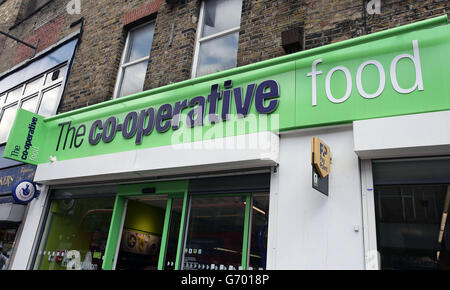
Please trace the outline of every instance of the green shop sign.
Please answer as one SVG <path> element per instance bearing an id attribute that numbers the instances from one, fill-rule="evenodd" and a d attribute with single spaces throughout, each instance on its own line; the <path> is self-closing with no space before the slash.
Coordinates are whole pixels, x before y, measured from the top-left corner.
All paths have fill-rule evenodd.
<path id="1" fill-rule="evenodd" d="M 309 50 L 189 80 L 47 118 L 19 109 L 3 157 L 31 164 L 38 164 L 147 148 L 172 145 L 266 131 L 284 131 L 302 128 L 347 123 L 357 120 L 445 110 L 450 110 L 450 86 L 448 80 L 450 73 L 450 29 L 446 15 L 436 18 Z"/>

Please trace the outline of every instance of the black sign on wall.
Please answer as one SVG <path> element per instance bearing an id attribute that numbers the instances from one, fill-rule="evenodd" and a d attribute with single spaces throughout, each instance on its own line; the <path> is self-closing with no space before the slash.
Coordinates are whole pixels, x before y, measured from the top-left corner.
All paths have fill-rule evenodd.
<path id="1" fill-rule="evenodd" d="M 312 187 L 322 193 L 327 196 L 329 195 L 329 176 L 328 174 L 325 178 L 321 178 L 314 166 L 312 166 Z"/>

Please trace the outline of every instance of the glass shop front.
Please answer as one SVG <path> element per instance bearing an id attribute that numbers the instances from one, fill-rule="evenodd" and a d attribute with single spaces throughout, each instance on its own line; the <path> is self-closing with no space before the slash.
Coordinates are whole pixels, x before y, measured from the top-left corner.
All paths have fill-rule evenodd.
<path id="1" fill-rule="evenodd" d="M 40 242 L 34 255 L 33 268 L 41 270 L 164 270 L 213 270 L 266 269 L 266 264 L 270 173 L 255 173 L 176 181 L 169 181 L 152 183 L 87 187 L 54 188 L 51 192 L 46 217 L 38 238 Z"/>

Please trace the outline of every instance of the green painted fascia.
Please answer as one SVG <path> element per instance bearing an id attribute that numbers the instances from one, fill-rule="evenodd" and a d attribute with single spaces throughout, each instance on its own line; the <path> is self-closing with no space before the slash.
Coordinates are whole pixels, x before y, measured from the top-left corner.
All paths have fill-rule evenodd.
<path id="1" fill-rule="evenodd" d="M 157 88 L 128 96 L 107 101 L 53 116 L 46 118 L 43 122 L 48 122 L 64 118 L 116 104 L 125 102 L 147 96 L 153 95 L 188 86 L 192 86 L 197 84 L 235 75 L 280 64 L 337 50 L 397 35 L 413 31 L 436 27 L 443 25 L 448 25 L 448 19 L 447 14 L 437 17 L 402 26 L 387 30 L 374 33 L 311 49 L 251 64 L 204 76 Z"/>
<path id="2" fill-rule="evenodd" d="M 129 151 L 215 139 L 267 131 L 284 131 L 350 123 L 357 120 L 450 110 L 449 85 L 447 81 L 450 43 L 450 32 L 447 15 L 436 18 L 308 50 L 189 80 L 118 99 L 108 101 L 47 118 L 38 116 L 41 133 L 35 135 L 33 142 L 35 160 L 25 161 L 32 164 L 38 164 Z M 193 96 L 207 96 L 213 84 L 219 84 L 232 78 L 233 87 L 246 94 L 251 84 L 255 87 L 268 80 L 278 83 L 279 93 L 277 107 L 269 114 L 259 113 L 255 105 L 250 104 L 247 118 L 211 123 L 206 116 L 202 126 L 187 127 L 183 118 L 179 129 L 169 127 L 168 131 L 154 130 L 139 142 L 133 139 L 136 134 L 129 139 L 118 135 L 112 140 L 93 145 L 87 140 L 95 119 L 104 122 L 107 117 L 122 123 L 130 113 L 139 114 L 145 109 L 151 108 L 156 111 L 164 104 L 174 106 L 176 102 L 192 100 Z M 16 151 L 25 147 L 28 133 L 28 121 L 32 114 L 23 110 L 19 110 L 3 156 L 15 160 L 22 161 Z M 424 89 L 403 93 L 394 86 L 389 67 L 393 67 L 393 59 L 401 60 L 397 63 L 395 74 L 402 86 L 409 88 L 416 75 L 410 61 L 406 60 L 415 49 L 416 44 L 420 53 L 419 60 L 422 64 Z M 375 93 L 378 82 L 377 66 L 367 65 L 369 59 L 381 65 L 385 80 L 382 91 L 374 98 L 364 98 L 354 77 L 360 76 L 364 90 Z M 84 129 L 78 146 L 72 146 L 75 130 Z M 231 100 L 228 113 L 237 117 L 238 107 L 236 101 Z M 311 76 L 315 61 L 323 60 L 316 68 L 322 72 L 316 75 L 315 82 Z M 345 101 L 333 103 L 327 90 L 331 90 L 338 99 L 346 95 Z M 317 84 L 317 105 L 312 104 L 312 85 Z M 348 96 L 345 92 L 349 86 L 347 80 L 353 85 Z M 346 69 L 352 77 L 348 80 L 342 68 Z M 217 112 L 222 109 L 224 102 L 218 102 Z M 193 114 L 195 106 L 191 105 L 188 110 Z M 69 124 L 73 134 L 69 138 Z M 210 102 L 203 109 L 209 110 Z"/>

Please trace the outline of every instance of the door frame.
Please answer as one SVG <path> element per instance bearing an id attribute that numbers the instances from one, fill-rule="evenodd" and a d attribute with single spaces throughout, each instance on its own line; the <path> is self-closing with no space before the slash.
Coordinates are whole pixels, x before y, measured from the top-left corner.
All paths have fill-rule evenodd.
<path id="1" fill-rule="evenodd" d="M 372 160 L 370 159 L 360 161 L 361 175 L 361 187 L 362 203 L 363 225 L 363 231 L 365 268 L 367 270 L 380 270 L 380 257 L 378 252 L 377 243 L 376 221 L 375 208 L 375 203 L 373 179 L 372 166 Z"/>
<path id="2" fill-rule="evenodd" d="M 183 206 L 180 227 L 177 250 L 177 256 L 175 270 L 179 269 L 179 263 L 183 245 L 183 236 L 185 224 L 185 215 L 187 206 L 188 194 L 188 180 L 182 180 L 178 181 L 173 181 L 125 185 L 119 185 L 116 197 L 107 240 L 102 268 L 104 270 L 114 270 L 116 266 L 124 222 L 126 215 L 128 198 L 133 197 L 143 197 L 163 195 L 167 195 L 168 198 L 166 206 L 160 252 L 157 269 L 161 271 L 164 267 L 164 260 L 167 247 L 168 233 L 170 222 L 170 215 L 174 198 L 178 198 L 183 197 Z"/>
<path id="3" fill-rule="evenodd" d="M 182 180 L 178 181 L 170 181 L 140 184 L 119 185 L 116 197 L 109 230 L 102 267 L 103 270 L 114 270 L 116 266 L 123 228 L 126 216 L 128 198 L 165 195 L 168 197 L 166 206 L 160 252 L 159 256 L 157 270 L 164 270 L 165 257 L 167 249 L 168 233 L 170 226 L 171 212 L 174 198 L 183 198 L 183 203 L 178 240 L 175 266 L 175 270 L 182 269 L 184 247 L 189 218 L 190 207 L 189 205 L 192 197 L 223 197 L 240 196 L 245 197 L 245 210 L 243 230 L 242 261 L 241 262 L 242 270 L 247 270 L 248 268 L 251 237 L 252 210 L 253 202 L 253 194 L 248 192 L 234 193 L 201 194 L 197 193 L 189 194 L 188 189 L 189 180 Z"/>

